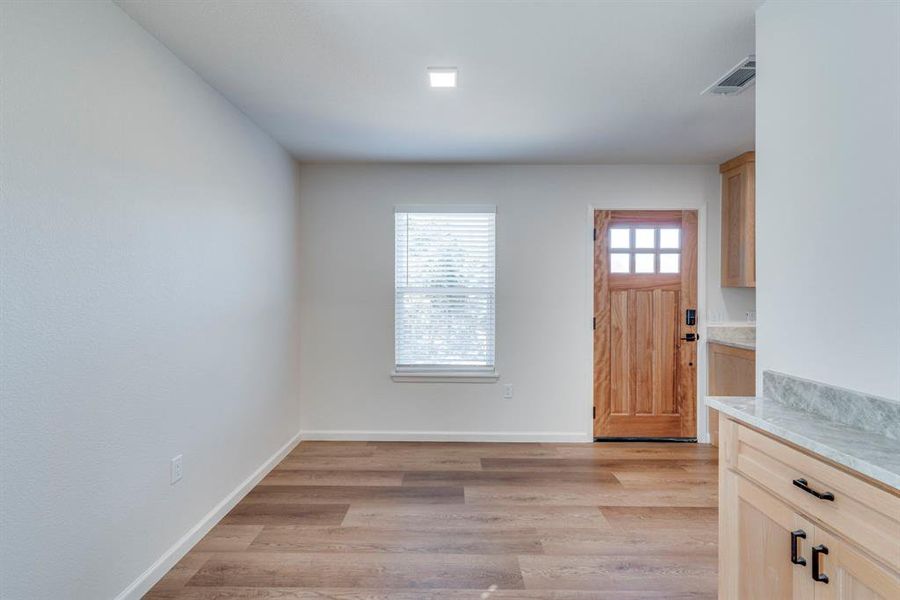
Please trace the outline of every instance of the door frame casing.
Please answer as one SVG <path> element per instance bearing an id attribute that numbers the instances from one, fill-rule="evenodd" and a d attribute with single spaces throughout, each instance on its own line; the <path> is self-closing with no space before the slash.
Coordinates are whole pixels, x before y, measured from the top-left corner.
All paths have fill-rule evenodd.
<path id="1" fill-rule="evenodd" d="M 697 211 L 698 216 L 697 235 L 697 312 L 698 324 L 697 331 L 700 336 L 697 349 L 697 366 L 695 419 L 698 443 L 709 443 L 709 438 L 705 400 L 707 372 L 706 330 L 707 262 L 707 221 L 708 215 L 706 206 L 650 206 L 642 205 L 627 207 L 613 207 L 590 204 L 586 213 L 585 259 L 585 311 L 587 327 L 585 329 L 586 366 L 589 373 L 586 406 L 584 412 L 586 419 L 585 433 L 590 440 L 594 440 L 594 333 L 593 329 L 594 309 L 594 242 L 593 235 L 595 212 L 600 210 L 619 211 L 661 211 L 690 210 Z"/>

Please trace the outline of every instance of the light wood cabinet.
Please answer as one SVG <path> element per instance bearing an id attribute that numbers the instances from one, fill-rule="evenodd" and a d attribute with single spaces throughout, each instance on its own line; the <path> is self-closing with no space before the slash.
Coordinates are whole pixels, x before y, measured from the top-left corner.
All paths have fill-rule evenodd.
<path id="1" fill-rule="evenodd" d="M 720 421 L 720 449 L 719 598 L 728 600 L 785 599 L 820 600 L 893 600 L 900 597 L 900 494 L 853 475 L 817 457 L 790 446 L 779 440 L 721 416 Z M 794 485 L 791 478 L 802 479 L 820 493 L 829 492 L 834 499 L 821 498 Z"/>
<path id="2" fill-rule="evenodd" d="M 721 287 L 756 287 L 755 272 L 755 152 L 747 152 L 720 165 L 720 172 L 722 177 L 721 236 Z"/>
<path id="3" fill-rule="evenodd" d="M 717 396 L 755 396 L 755 351 L 749 349 L 737 348 L 709 341 L 707 345 L 708 355 L 708 395 Z M 718 412 L 713 409 L 708 409 L 708 428 L 710 436 L 710 441 L 713 446 L 718 446 Z"/>
<path id="4" fill-rule="evenodd" d="M 820 568 L 829 579 L 828 584 L 817 586 L 817 600 L 861 600 L 894 599 L 900 598 L 900 587 L 897 582 L 897 576 L 854 548 L 853 545 L 823 529 L 816 529 L 815 544 L 828 549 L 828 555 L 821 555 Z"/>
<path id="5" fill-rule="evenodd" d="M 730 472 L 724 475 L 724 493 L 735 509 L 728 514 L 729 519 L 720 521 L 720 545 L 723 551 L 732 553 L 726 565 L 720 566 L 720 598 L 765 599 L 805 598 L 814 599 L 815 590 L 807 572 L 790 559 L 793 553 L 798 563 L 809 559 L 808 542 L 813 529 L 812 524 L 786 504 L 739 475 Z M 739 543 L 725 543 L 724 540 L 739 540 Z"/>

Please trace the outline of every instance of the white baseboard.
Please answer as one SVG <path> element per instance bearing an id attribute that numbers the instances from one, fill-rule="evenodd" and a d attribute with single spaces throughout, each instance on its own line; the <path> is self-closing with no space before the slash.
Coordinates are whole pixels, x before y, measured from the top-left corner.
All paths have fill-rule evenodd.
<path id="1" fill-rule="evenodd" d="M 226 514 L 300 442 L 302 434 L 298 433 L 267 460 L 255 471 L 220 502 L 145 571 L 117 596 L 115 600 L 138 600 L 154 585 Z"/>
<path id="2" fill-rule="evenodd" d="M 305 430 L 300 432 L 302 440 L 343 441 L 442 441 L 465 442 L 551 442 L 574 443 L 592 442 L 592 438 L 589 434 L 577 432 L 457 432 L 435 431 L 374 431 L 352 430 Z"/>

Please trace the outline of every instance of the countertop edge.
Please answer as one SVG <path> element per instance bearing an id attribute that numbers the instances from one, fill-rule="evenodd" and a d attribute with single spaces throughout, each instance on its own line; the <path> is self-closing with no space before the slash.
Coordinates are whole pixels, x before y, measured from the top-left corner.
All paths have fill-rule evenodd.
<path id="1" fill-rule="evenodd" d="M 900 474 L 890 471 L 857 456 L 852 455 L 821 442 L 798 433 L 783 426 L 752 414 L 728 404 L 728 400 L 760 400 L 752 397 L 725 397 L 707 396 L 706 401 L 707 406 L 747 424 L 785 440 L 863 475 L 896 489 L 900 489 Z"/>
<path id="2" fill-rule="evenodd" d="M 735 348 L 753 351 L 755 352 L 756 348 L 755 344 L 746 343 L 731 341 L 726 341 L 718 339 L 707 337 L 707 343 L 712 343 Z"/>

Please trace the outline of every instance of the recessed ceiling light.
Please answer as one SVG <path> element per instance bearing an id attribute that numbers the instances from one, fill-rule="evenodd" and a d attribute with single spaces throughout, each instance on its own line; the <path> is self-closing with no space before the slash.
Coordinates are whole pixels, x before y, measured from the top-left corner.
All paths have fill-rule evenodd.
<path id="1" fill-rule="evenodd" d="M 457 68 L 453 67 L 430 67 L 426 70 L 428 71 L 430 86 L 433 88 L 453 88 L 457 87 Z"/>

